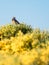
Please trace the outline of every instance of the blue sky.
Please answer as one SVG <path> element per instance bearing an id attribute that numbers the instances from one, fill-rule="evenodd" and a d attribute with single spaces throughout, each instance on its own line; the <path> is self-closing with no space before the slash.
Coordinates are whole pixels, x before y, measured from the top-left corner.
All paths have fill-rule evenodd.
<path id="1" fill-rule="evenodd" d="M 32 26 L 33 27 L 43 29 L 49 29 L 49 0 L 0 0 L 0 25 L 2 25 L 11 23 L 11 20 L 14 15 L 18 21 L 23 22 L 27 24 Z"/>

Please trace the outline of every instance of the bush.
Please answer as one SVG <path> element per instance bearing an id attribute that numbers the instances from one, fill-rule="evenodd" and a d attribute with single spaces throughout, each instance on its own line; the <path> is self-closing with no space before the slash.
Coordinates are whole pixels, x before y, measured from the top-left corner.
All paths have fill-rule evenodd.
<path id="1" fill-rule="evenodd" d="M 21 24 L 19 25 L 10 25 L 2 26 L 0 29 L 0 65 L 49 65 L 49 32 L 47 31 L 42 31 L 39 29 L 33 29 L 29 26 L 25 24 Z"/>
<path id="2" fill-rule="evenodd" d="M 20 29 L 23 33 L 24 34 L 25 34 L 32 31 L 32 28 L 29 26 L 25 24 L 18 24 L 16 25 L 7 25 L 0 27 L 0 39 L 6 38 L 10 38 L 12 35 L 14 37 L 18 32 Z"/>

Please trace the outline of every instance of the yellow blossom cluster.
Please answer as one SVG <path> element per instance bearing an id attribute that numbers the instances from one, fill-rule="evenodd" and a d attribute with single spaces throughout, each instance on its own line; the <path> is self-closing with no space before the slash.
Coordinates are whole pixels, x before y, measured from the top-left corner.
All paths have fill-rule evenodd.
<path id="1" fill-rule="evenodd" d="M 7 38 L 0 40 L 0 65 L 49 65 L 49 39 L 45 39 L 47 38 L 44 39 L 44 35 L 42 36 L 41 32 L 39 35 L 39 33 L 35 33 L 35 31 L 30 33 L 23 34 L 20 29 L 19 31 L 15 37 L 11 36 L 10 38 Z M 1 32 L 0 31 L 0 33 L 1 33 Z M 46 36 L 45 35 L 45 37 L 46 37 Z M 45 40 L 46 40 L 46 41 L 45 42 Z"/>

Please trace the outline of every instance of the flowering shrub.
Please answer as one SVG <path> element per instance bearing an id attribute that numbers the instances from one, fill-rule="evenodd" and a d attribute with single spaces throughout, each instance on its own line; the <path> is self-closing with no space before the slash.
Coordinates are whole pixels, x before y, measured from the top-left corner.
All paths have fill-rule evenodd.
<path id="1" fill-rule="evenodd" d="M 15 37 L 16 36 L 16 32 L 17 34 L 20 29 L 23 33 L 24 34 L 26 34 L 28 32 L 32 32 L 32 30 L 31 26 L 29 26 L 25 24 L 18 24 L 16 25 L 9 25 L 1 26 L 0 29 L 0 39 L 6 38 L 10 38 L 11 36 Z"/>
<path id="2" fill-rule="evenodd" d="M 29 27 L 24 27 L 26 26 L 22 27 L 24 26 L 20 27 L 21 25 L 14 26 L 12 25 L 7 25 L 9 26 L 4 26 L 0 28 L 0 65 L 49 65 L 49 32 L 47 31 L 41 31 L 38 29 L 34 29 L 34 30 Z"/>

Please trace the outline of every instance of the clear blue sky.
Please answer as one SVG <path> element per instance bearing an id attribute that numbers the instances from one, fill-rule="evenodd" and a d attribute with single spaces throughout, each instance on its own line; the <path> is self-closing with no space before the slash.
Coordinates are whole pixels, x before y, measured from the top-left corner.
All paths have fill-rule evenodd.
<path id="1" fill-rule="evenodd" d="M 11 23 L 11 20 L 14 15 L 18 21 L 23 22 L 32 26 L 32 27 L 36 27 L 34 28 L 39 27 L 41 29 L 49 29 L 49 0 L 0 0 L 0 25 L 7 24 Z"/>

